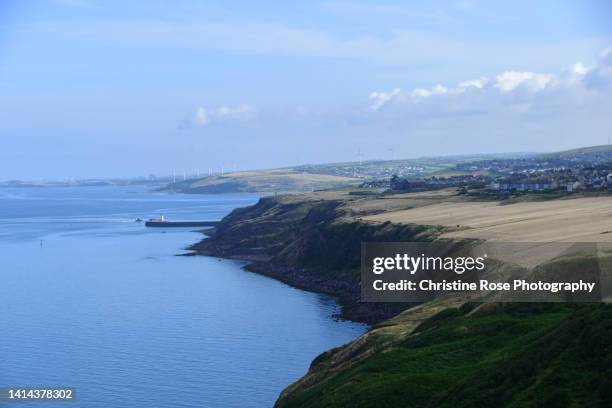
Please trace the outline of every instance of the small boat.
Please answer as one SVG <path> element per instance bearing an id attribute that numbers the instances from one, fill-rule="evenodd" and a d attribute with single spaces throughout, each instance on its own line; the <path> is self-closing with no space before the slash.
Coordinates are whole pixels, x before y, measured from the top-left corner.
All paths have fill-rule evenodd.
<path id="1" fill-rule="evenodd" d="M 138 223 L 140 223 L 144 221 L 140 218 L 138 218 L 134 221 Z"/>

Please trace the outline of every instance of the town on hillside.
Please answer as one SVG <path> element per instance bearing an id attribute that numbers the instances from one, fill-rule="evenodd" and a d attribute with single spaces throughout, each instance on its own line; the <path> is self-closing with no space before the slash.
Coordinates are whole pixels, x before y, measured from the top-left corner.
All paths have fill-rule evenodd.
<path id="1" fill-rule="evenodd" d="M 409 178 L 393 175 L 387 184 L 391 190 L 404 192 L 432 190 L 449 187 L 458 187 L 460 193 L 468 193 L 484 195 L 506 195 L 532 192 L 547 193 L 571 193 L 584 191 L 612 193 L 612 148 L 603 146 L 599 148 L 588 148 L 554 154 L 536 155 L 527 157 L 500 159 L 488 159 L 456 164 L 446 175 L 432 176 L 421 178 Z M 370 187 L 378 184 L 370 182 Z M 378 182 L 379 188 L 384 183 Z"/>

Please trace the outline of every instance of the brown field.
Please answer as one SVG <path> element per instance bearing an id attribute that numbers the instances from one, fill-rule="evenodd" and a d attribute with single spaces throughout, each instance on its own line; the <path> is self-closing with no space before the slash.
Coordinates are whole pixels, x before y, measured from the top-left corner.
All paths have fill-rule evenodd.
<path id="1" fill-rule="evenodd" d="M 439 202 L 407 209 L 394 209 L 376 214 L 364 216 L 362 219 L 381 222 L 388 221 L 399 223 L 412 223 L 432 225 L 442 225 L 454 228 L 444 237 L 464 237 L 479 238 L 491 241 L 522 242 L 612 242 L 612 197 L 596 197 L 546 201 L 523 202 L 501 206 L 498 202 Z"/>

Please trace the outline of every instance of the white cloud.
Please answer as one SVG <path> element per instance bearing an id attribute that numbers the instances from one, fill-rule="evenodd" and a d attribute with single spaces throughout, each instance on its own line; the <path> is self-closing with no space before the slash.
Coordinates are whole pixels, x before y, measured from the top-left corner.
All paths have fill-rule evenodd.
<path id="1" fill-rule="evenodd" d="M 210 122 L 208 113 L 206 109 L 202 107 L 198 107 L 196 110 L 193 120 L 195 124 L 203 126 L 209 124 L 209 121 Z"/>
<path id="2" fill-rule="evenodd" d="M 480 89 L 481 89 L 487 84 L 489 80 L 485 77 L 480 77 L 482 78 L 463 81 L 458 83 L 458 88 L 461 88 L 466 89 L 470 87 L 474 87 Z"/>
<path id="3" fill-rule="evenodd" d="M 573 65 L 571 71 L 574 73 L 578 75 L 584 75 L 590 70 L 581 62 L 579 61 Z"/>
<path id="4" fill-rule="evenodd" d="M 446 87 L 440 84 L 438 84 L 430 89 L 417 88 L 413 90 L 410 94 L 413 98 L 422 98 L 430 96 L 435 95 L 445 94 L 449 92 L 449 88 Z"/>
<path id="5" fill-rule="evenodd" d="M 389 92 L 372 92 L 369 97 L 372 102 L 370 107 L 374 110 L 377 110 L 393 99 L 395 97 L 400 94 L 401 91 L 398 87 Z"/>
<path id="6" fill-rule="evenodd" d="M 207 108 L 201 106 L 197 107 L 195 111 L 182 125 L 193 125 L 202 127 L 218 123 L 234 121 L 244 121 L 252 119 L 254 115 L 254 108 L 247 104 L 244 104 L 233 107 L 223 106 Z"/>
<path id="7" fill-rule="evenodd" d="M 505 71 L 495 77 L 494 86 L 502 92 L 508 92 L 512 91 L 518 87 L 522 86 L 531 91 L 536 92 L 542 90 L 554 80 L 554 76 L 546 74 L 538 74 L 531 72 Z"/>
<path id="8" fill-rule="evenodd" d="M 548 106 L 547 113 L 554 106 L 580 104 L 598 97 L 612 99 L 609 91 L 612 86 L 612 51 L 608 49 L 602 52 L 596 66 L 588 67 L 579 62 L 566 71 L 556 74 L 509 70 L 489 78 L 485 77 L 462 81 L 453 87 L 439 84 L 429 88 L 416 88 L 410 91 L 400 91 L 398 87 L 389 92 L 381 91 L 372 92 L 369 97 L 371 102 L 370 109 L 383 115 L 397 113 L 404 117 L 412 115 L 423 117 L 445 116 L 466 113 L 472 115 L 476 112 L 509 111 L 524 113 L 532 112 L 536 107 Z"/>

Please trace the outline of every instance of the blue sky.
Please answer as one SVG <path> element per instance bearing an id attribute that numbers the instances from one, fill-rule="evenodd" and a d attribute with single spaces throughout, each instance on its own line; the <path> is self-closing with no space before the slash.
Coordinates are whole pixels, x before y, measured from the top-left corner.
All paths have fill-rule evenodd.
<path id="1" fill-rule="evenodd" d="M 418 2 L 340 1 L 304 2 L 198 1 L 129 1 L 66 0 L 14 1 L 0 1 L 0 158 L 0 179 L 123 176 L 154 174 L 226 168 L 265 168 L 304 163 L 356 160 L 359 149 L 367 160 L 416 156 L 515 151 L 549 151 L 584 145 L 603 144 L 612 132 L 612 32 L 612 3 L 605 1 L 460 1 Z"/>

